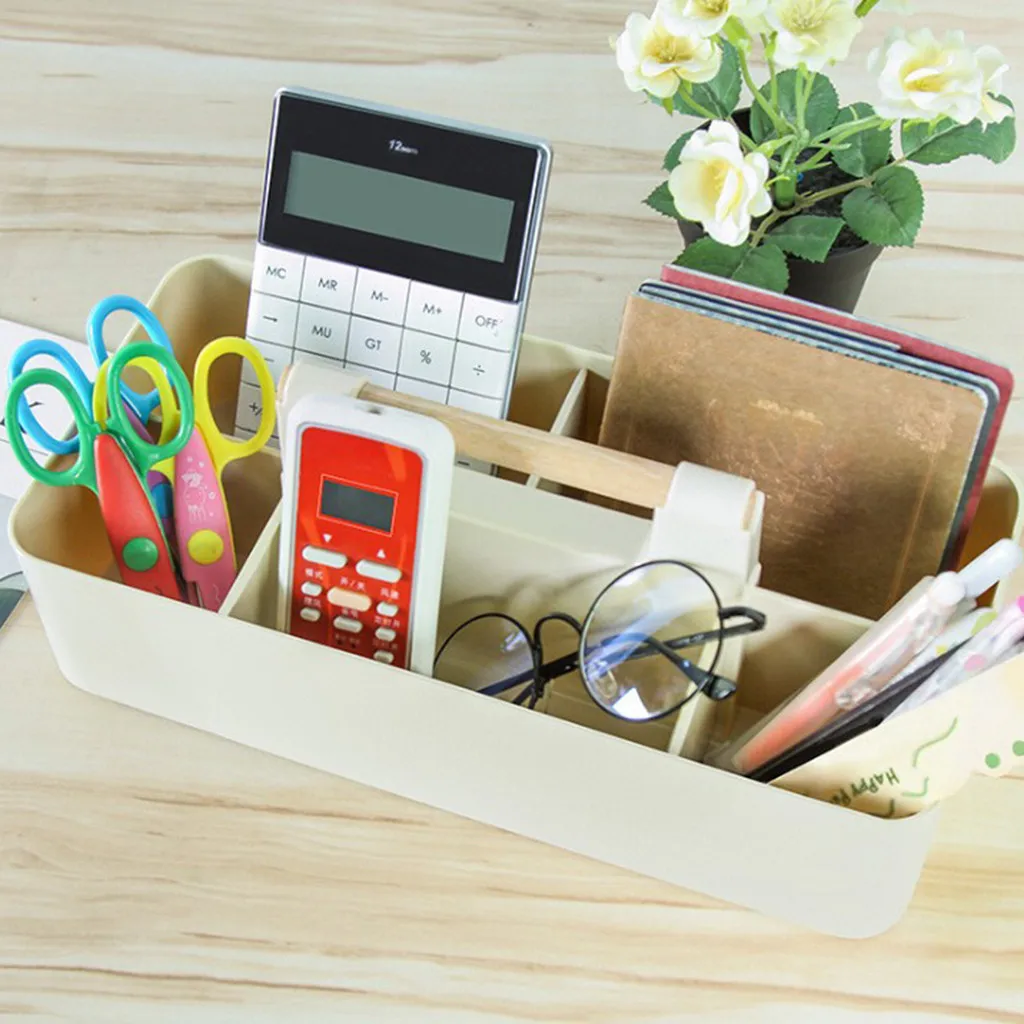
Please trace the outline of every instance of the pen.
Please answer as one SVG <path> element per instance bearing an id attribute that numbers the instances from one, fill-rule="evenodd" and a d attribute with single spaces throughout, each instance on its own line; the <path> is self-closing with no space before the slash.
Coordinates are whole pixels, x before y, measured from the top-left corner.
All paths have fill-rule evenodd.
<path id="1" fill-rule="evenodd" d="M 930 659 L 904 675 L 889 688 L 879 693 L 854 710 L 834 720 L 789 749 L 749 773 L 748 777 L 756 781 L 770 782 L 806 764 L 883 723 L 909 694 L 913 694 L 950 660 L 959 648 L 955 646 L 944 653 Z"/>
<path id="2" fill-rule="evenodd" d="M 1006 607 L 988 626 L 957 650 L 955 655 L 905 701 L 893 711 L 891 717 L 904 714 L 939 696 L 968 679 L 990 668 L 1013 650 L 1024 637 L 1024 598 L 1019 598 Z"/>
<path id="3" fill-rule="evenodd" d="M 997 542 L 958 572 L 947 572 L 923 579 L 842 655 L 782 707 L 715 760 L 745 775 L 802 741 L 844 711 L 854 708 L 889 685 L 945 628 L 967 601 L 978 597 L 1021 564 L 1022 550 L 1011 540 Z"/>

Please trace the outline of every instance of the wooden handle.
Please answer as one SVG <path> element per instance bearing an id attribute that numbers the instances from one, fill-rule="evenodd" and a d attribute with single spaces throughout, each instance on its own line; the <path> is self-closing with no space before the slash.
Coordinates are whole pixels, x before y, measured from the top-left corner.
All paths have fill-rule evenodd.
<path id="1" fill-rule="evenodd" d="M 466 411 L 365 383 L 358 396 L 362 399 L 426 415 L 444 422 L 453 435 L 457 449 L 462 455 L 616 500 L 651 509 L 662 507 L 666 502 L 674 472 L 673 467 L 654 461 L 599 447 L 576 439 L 554 436 L 535 428 Z"/>

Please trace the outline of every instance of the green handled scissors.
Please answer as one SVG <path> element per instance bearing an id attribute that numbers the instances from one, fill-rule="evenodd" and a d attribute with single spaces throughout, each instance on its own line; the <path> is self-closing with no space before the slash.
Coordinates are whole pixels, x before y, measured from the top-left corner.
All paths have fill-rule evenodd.
<path id="1" fill-rule="evenodd" d="M 33 479 L 50 486 L 85 486 L 96 494 L 114 555 L 124 583 L 142 590 L 181 600 L 185 599 L 162 528 L 145 483 L 147 473 L 157 464 L 177 455 L 191 438 L 195 423 L 194 403 L 187 378 L 171 351 L 149 342 L 136 342 L 119 349 L 109 361 L 108 419 L 101 426 L 71 378 L 53 368 L 26 369 L 13 380 L 6 401 L 8 436 L 18 461 Z M 51 387 L 61 395 L 71 410 L 81 444 L 74 462 L 64 469 L 42 466 L 33 458 L 20 428 L 19 405 L 27 389 L 33 386 Z M 164 413 L 177 417 L 177 431 L 170 440 L 159 444 L 140 437 L 132 424 L 121 386 L 122 374 L 130 363 L 154 361 L 164 373 L 152 374 Z"/>

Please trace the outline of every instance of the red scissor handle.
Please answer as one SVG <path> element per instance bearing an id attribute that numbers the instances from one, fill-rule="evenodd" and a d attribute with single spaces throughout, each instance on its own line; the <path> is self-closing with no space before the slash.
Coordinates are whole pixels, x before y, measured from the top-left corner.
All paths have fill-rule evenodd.
<path id="1" fill-rule="evenodd" d="M 110 434 L 102 433 L 97 436 L 94 446 L 95 467 L 100 507 L 114 555 L 124 583 L 137 589 L 178 600 L 184 600 L 180 584 L 169 554 L 167 543 L 144 485 L 116 439 Z"/>

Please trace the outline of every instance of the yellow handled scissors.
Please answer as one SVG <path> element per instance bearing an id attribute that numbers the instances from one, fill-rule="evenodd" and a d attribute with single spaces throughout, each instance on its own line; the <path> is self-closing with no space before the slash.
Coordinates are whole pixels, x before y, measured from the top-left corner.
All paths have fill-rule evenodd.
<path id="1" fill-rule="evenodd" d="M 174 522 L 182 576 L 201 606 L 214 611 L 220 607 L 237 574 L 237 564 L 231 524 L 222 484 L 222 471 L 231 462 L 253 455 L 263 448 L 272 435 L 275 423 L 275 387 L 271 373 L 259 351 L 248 341 L 235 337 L 223 337 L 206 345 L 197 358 L 193 373 L 193 395 L 195 414 L 195 429 L 184 449 L 176 455 L 170 472 L 174 490 Z M 217 360 L 228 355 L 238 355 L 251 364 L 260 387 L 263 407 L 259 428 L 252 438 L 241 440 L 224 436 L 217 425 L 210 405 L 209 384 L 210 370 Z"/>

